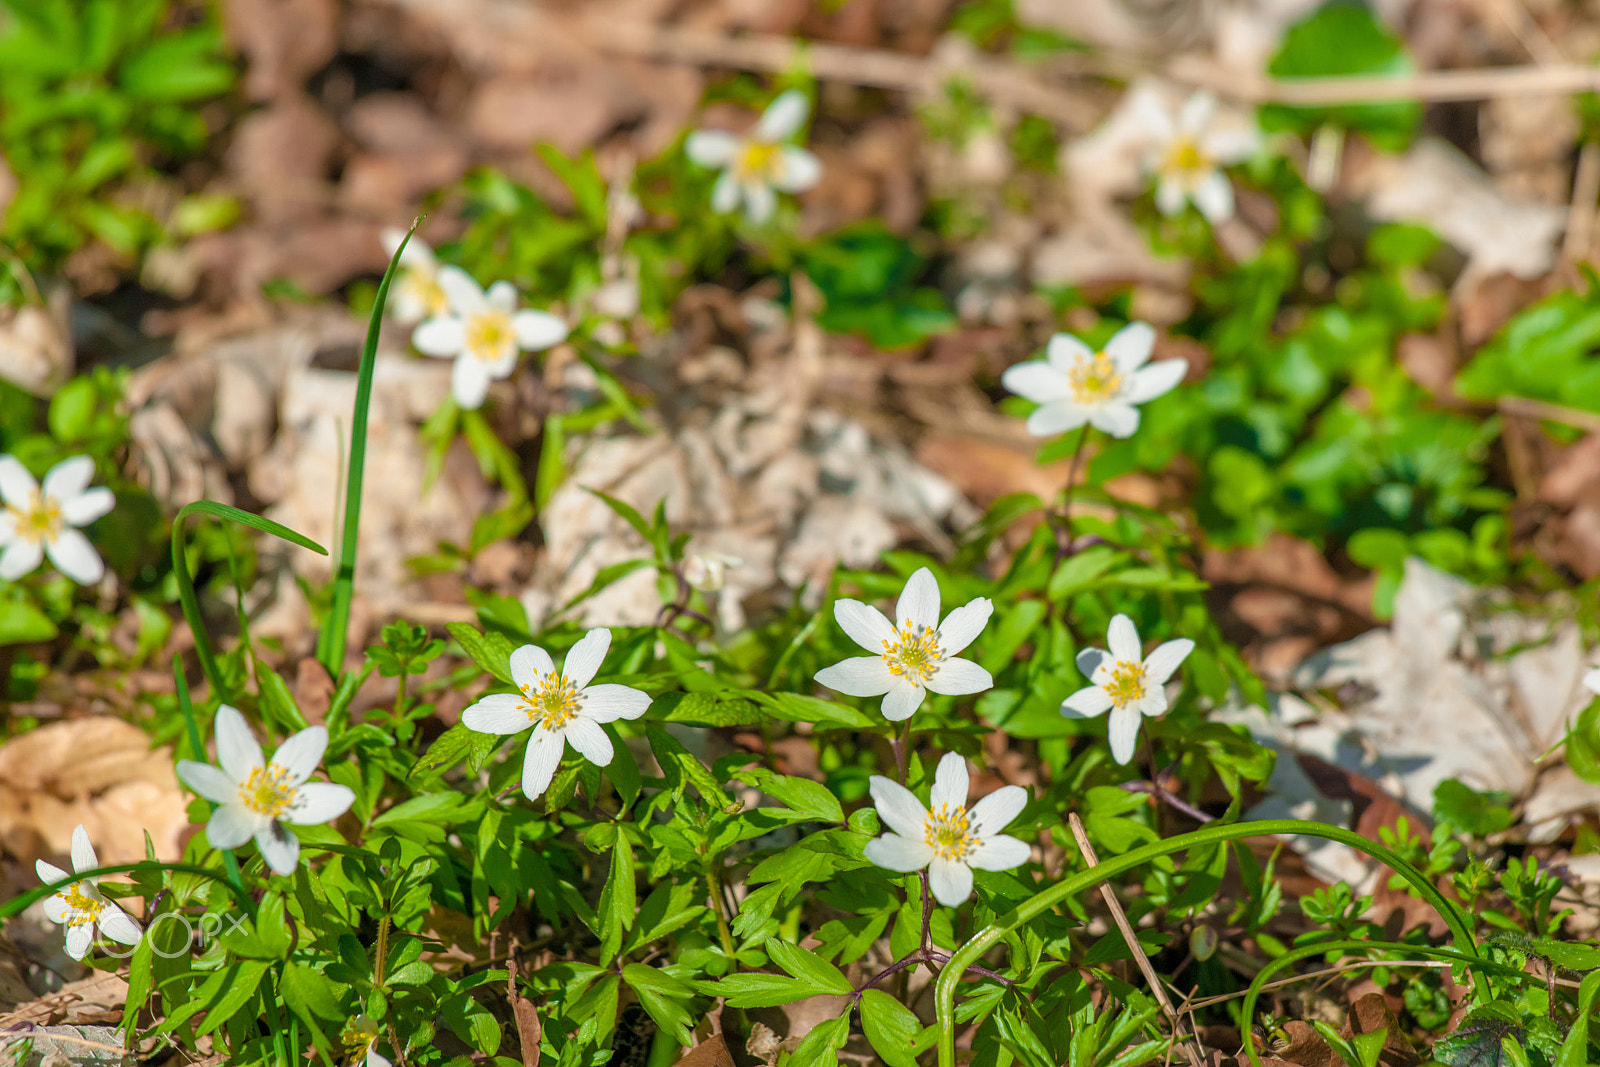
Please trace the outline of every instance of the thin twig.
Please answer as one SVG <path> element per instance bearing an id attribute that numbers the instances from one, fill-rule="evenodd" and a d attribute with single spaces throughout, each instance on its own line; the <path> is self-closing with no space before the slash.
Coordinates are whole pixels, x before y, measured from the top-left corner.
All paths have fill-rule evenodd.
<path id="1" fill-rule="evenodd" d="M 1101 883 L 1100 891 L 1140 970 L 1158 1003 L 1171 1022 L 1175 1035 L 1180 1039 L 1192 1065 L 1199 1067 L 1205 1061 L 1195 1037 L 1186 1031 L 1182 1020 L 1175 1010 L 1112 889 L 1108 883 Z M 1099 862 L 1077 812 L 1068 812 L 1070 829 L 1087 866 L 1093 867 Z"/>
<path id="2" fill-rule="evenodd" d="M 1596 205 L 1600 195 L 1600 143 L 1586 141 L 1580 150 L 1575 170 L 1563 254 L 1568 261 L 1574 262 L 1588 259 L 1591 252 L 1596 216 Z"/>
<path id="3" fill-rule="evenodd" d="M 1590 433 L 1600 433 L 1600 415 L 1527 397 L 1513 396 L 1502 396 L 1496 402 L 1496 406 L 1501 413 L 1508 415 L 1562 423 Z"/>

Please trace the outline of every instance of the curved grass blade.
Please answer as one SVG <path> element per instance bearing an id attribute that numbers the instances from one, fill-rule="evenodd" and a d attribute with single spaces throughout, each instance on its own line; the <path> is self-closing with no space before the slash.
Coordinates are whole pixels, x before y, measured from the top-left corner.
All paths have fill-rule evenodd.
<path id="1" fill-rule="evenodd" d="M 418 218 L 395 251 L 378 288 L 359 367 L 352 425 L 341 542 L 334 581 L 332 606 L 318 639 L 316 655 L 331 677 L 339 677 L 346 646 L 354 578 L 370 404 L 379 332 L 390 286 L 411 237 L 422 220 Z"/>

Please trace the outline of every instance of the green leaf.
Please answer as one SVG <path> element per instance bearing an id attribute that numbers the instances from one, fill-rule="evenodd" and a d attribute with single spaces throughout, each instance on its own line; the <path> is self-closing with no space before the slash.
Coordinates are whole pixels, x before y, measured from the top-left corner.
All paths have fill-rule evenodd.
<path id="1" fill-rule="evenodd" d="M 1600 993 L 1600 969 L 1586 975 L 1580 984 L 1578 995 L 1578 1009 L 1572 1027 L 1562 1045 L 1553 1067 L 1584 1067 L 1588 1064 L 1589 1020 L 1597 997 Z"/>
<path id="2" fill-rule="evenodd" d="M 786 1067 L 836 1067 L 838 1060 L 837 1053 L 850 1035 L 849 1014 L 819 1024 L 810 1031 L 786 1062 Z"/>
<path id="3" fill-rule="evenodd" d="M 220 58 L 220 34 L 214 27 L 204 27 L 173 36 L 157 38 L 123 64 L 119 72 L 119 83 L 130 94 L 147 100 L 180 103 L 220 94 L 232 87 L 235 76 L 234 67 Z"/>
<path id="4" fill-rule="evenodd" d="M 634 863 L 631 846 L 624 836 L 619 838 L 611 853 L 611 869 L 600 898 L 597 914 L 602 941 L 600 955 L 602 964 L 609 964 L 620 947 L 624 935 L 632 926 L 637 910 L 637 901 Z"/>
<path id="5" fill-rule="evenodd" d="M 630 962 L 623 967 L 622 977 L 635 991 L 642 1006 L 654 1021 L 671 1035 L 679 1046 L 691 1045 L 693 1020 L 685 1003 L 695 996 L 694 989 L 660 969 Z"/>
<path id="6" fill-rule="evenodd" d="M 651 720 L 707 727 L 754 725 L 761 723 L 766 718 L 760 708 L 750 700 L 707 692 L 689 693 L 665 693 L 654 700 L 648 713 Z"/>
<path id="7" fill-rule="evenodd" d="M 1104 574 L 1124 553 L 1108 546 L 1093 546 L 1068 557 L 1055 571 L 1046 590 L 1050 600 L 1058 601 L 1087 585 Z"/>
<path id="8" fill-rule="evenodd" d="M 706 995 L 726 998 L 729 1006 L 739 1008 L 775 1007 L 835 991 L 787 976 L 764 973 L 740 973 L 731 975 L 714 982 L 697 982 L 697 988 Z"/>
<path id="9" fill-rule="evenodd" d="M 837 967 L 813 953 L 794 944 L 776 939 L 770 939 L 766 944 L 766 951 L 772 961 L 797 979 L 815 986 L 823 991 L 841 995 L 853 992 L 853 987 Z"/>
<path id="10" fill-rule="evenodd" d="M 409 777 L 413 783 L 424 782 L 459 763 L 465 763 L 469 773 L 476 774 L 503 740 L 501 736 L 475 731 L 462 724 L 457 724 L 438 737 L 411 769 Z"/>
<path id="11" fill-rule="evenodd" d="M 341 1001 L 341 987 L 328 978 L 324 973 L 307 964 L 291 960 L 285 964 L 279 984 L 279 990 L 289 1008 L 308 1021 L 320 1019 L 332 1022 L 344 1022 L 348 1017 Z"/>
<path id="12" fill-rule="evenodd" d="M 705 800 L 717 807 L 726 809 L 733 803 L 713 774 L 679 742 L 658 725 L 652 723 L 647 725 L 647 736 L 652 750 L 666 777 L 669 788 L 680 795 L 687 785 L 693 785 Z"/>
<path id="13" fill-rule="evenodd" d="M 515 647 L 511 641 L 503 635 L 496 632 L 483 633 L 469 623 L 454 622 L 447 624 L 447 630 L 478 665 L 497 679 L 509 685 L 516 685 L 510 669 L 509 658 Z"/>
<path id="14" fill-rule="evenodd" d="M 893 997 L 879 989 L 873 988 L 863 992 L 860 1004 L 861 1019 L 866 1036 L 874 1049 L 889 1067 L 917 1067 L 914 1045 L 922 1028 L 915 1014 Z"/>
<path id="15" fill-rule="evenodd" d="M 1436 821 L 1451 824 L 1468 834 L 1478 837 L 1508 829 L 1513 823 L 1513 813 L 1507 805 L 1511 798 L 1510 794 L 1502 792 L 1478 792 L 1454 779 L 1446 779 L 1437 785 L 1434 792 L 1433 814 Z"/>
<path id="16" fill-rule="evenodd" d="M 58 628 L 44 613 L 25 599 L 25 594 L 20 587 L 8 592 L 4 599 L 0 599 L 0 646 L 14 644 L 24 644 L 51 640 L 58 634 Z"/>

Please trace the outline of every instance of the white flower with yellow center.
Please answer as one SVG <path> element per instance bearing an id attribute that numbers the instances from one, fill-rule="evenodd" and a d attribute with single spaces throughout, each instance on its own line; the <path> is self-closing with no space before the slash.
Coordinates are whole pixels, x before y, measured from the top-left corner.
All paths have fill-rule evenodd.
<path id="1" fill-rule="evenodd" d="M 970 783 L 965 761 L 958 753 L 947 753 L 938 764 L 931 793 L 931 808 L 925 808 L 911 791 L 884 776 L 872 776 L 868 785 L 880 817 L 891 831 L 867 843 L 863 854 L 874 864 L 898 872 L 912 872 L 928 867 L 931 893 L 943 906 L 956 907 L 965 901 L 972 892 L 972 869 L 1002 871 L 1027 863 L 1031 850 L 1022 840 L 1000 833 L 1027 804 L 1027 791 L 1017 786 L 1004 786 L 979 800 L 970 810 L 965 807 Z"/>
<path id="2" fill-rule="evenodd" d="M 341 1043 L 344 1047 L 345 1062 L 352 1065 L 363 1064 L 367 1067 L 392 1067 L 392 1061 L 378 1052 L 377 1046 L 381 1033 L 378 1023 L 364 1015 L 357 1015 L 349 1020 L 341 1034 Z"/>
<path id="3" fill-rule="evenodd" d="M 614 755 L 612 742 L 600 725 L 622 719 L 635 720 L 645 713 L 651 698 L 642 691 L 619 684 L 590 685 L 608 650 L 611 638 L 608 628 L 591 629 L 570 649 L 561 671 L 557 671 L 549 654 L 535 645 L 520 646 L 510 657 L 510 671 L 519 692 L 488 694 L 462 712 L 461 722 L 470 728 L 485 733 L 511 735 L 533 727 L 525 753 L 522 788 L 529 800 L 537 799 L 548 787 L 563 756 L 566 742 L 595 765 L 608 766 Z"/>
<path id="4" fill-rule="evenodd" d="M 742 138 L 721 130 L 698 130 L 690 134 L 685 144 L 686 155 L 698 165 L 724 169 L 712 190 L 711 204 L 716 213 L 730 213 L 743 204 L 748 221 L 758 225 L 770 218 L 776 208 L 776 191 L 799 193 L 815 185 L 821 174 L 821 163 L 814 154 L 799 146 L 783 143 L 803 128 L 811 106 L 808 98 L 797 89 L 783 92 L 770 104 L 753 129 Z"/>
<path id="5" fill-rule="evenodd" d="M 44 900 L 43 907 L 49 921 L 66 926 L 66 950 L 75 961 L 83 959 L 94 939 L 96 928 L 111 939 L 126 945 L 136 945 L 143 934 L 139 924 L 100 892 L 95 878 L 80 878 Z M 71 839 L 71 859 L 74 875 L 96 869 L 100 865 L 85 828 L 81 823 L 74 829 Z M 36 864 L 36 873 L 45 884 L 52 884 L 71 877 L 68 873 L 40 859 Z"/>
<path id="6" fill-rule="evenodd" d="M 197 794 L 219 805 L 206 825 L 209 844 L 218 849 L 237 848 L 253 837 L 268 867 L 279 875 L 293 874 L 299 858 L 299 841 L 285 824 L 308 825 L 333 821 L 352 805 L 355 793 L 344 785 L 308 780 L 322 759 L 328 739 L 326 726 L 312 726 L 287 738 L 268 762 L 240 712 L 224 704 L 215 716 L 218 767 L 188 759 L 177 762 L 177 776 Z"/>
<path id="7" fill-rule="evenodd" d="M 1144 125 L 1151 144 L 1145 168 L 1157 178 L 1155 200 L 1159 211 L 1168 216 L 1178 215 L 1191 202 L 1213 226 L 1233 216 L 1234 209 L 1233 189 L 1222 168 L 1249 157 L 1258 147 L 1259 135 L 1248 125 L 1217 122 L 1217 99 L 1204 91 L 1191 96 L 1174 115 L 1154 93 L 1140 93 L 1131 105 Z"/>
<path id="8" fill-rule="evenodd" d="M 439 282 L 440 267 L 429 245 L 413 234 L 402 253 L 396 275 L 392 283 L 387 313 L 398 324 L 410 326 L 427 319 L 445 315 L 450 309 L 449 299 Z M 392 257 L 405 238 L 407 231 L 397 228 L 385 228 L 380 237 L 386 253 Z"/>
<path id="9" fill-rule="evenodd" d="M 437 282 L 448 299 L 448 309 L 418 325 L 411 340 L 418 350 L 433 357 L 453 358 L 452 393 L 459 407 L 473 410 L 481 406 L 491 381 L 506 378 L 514 368 L 519 350 L 541 351 L 565 340 L 569 329 L 563 320 L 546 312 L 519 308 L 516 290 L 508 281 L 495 282 L 486 292 L 466 272 L 455 266 L 443 266 L 437 270 Z"/>
<path id="10" fill-rule="evenodd" d="M 58 463 L 46 473 L 41 486 L 16 457 L 7 454 L 0 457 L 0 533 L 0 578 L 12 582 L 35 570 L 46 557 L 61 573 L 81 585 L 97 583 L 104 575 L 104 563 L 86 536 L 78 529 L 111 511 L 116 501 L 110 488 L 88 486 L 96 471 L 92 458 L 80 455 Z"/>
<path id="11" fill-rule="evenodd" d="M 1047 345 L 1046 359 L 1015 364 L 1002 373 L 1001 383 L 1013 393 L 1041 405 L 1027 418 L 1027 430 L 1035 436 L 1048 436 L 1076 429 L 1086 423 L 1116 438 L 1127 438 L 1137 430 L 1140 418 L 1137 406 L 1171 391 L 1187 374 L 1188 362 L 1180 358 L 1148 363 L 1154 347 L 1155 333 L 1147 323 L 1132 322 L 1114 335 L 1099 352 L 1069 334 L 1056 334 Z"/>
<path id="12" fill-rule="evenodd" d="M 1161 644 L 1145 659 L 1135 624 L 1124 613 L 1114 616 L 1108 630 L 1109 653 L 1093 648 L 1079 652 L 1076 665 L 1093 684 L 1072 694 L 1062 704 L 1062 714 L 1071 717 L 1095 717 L 1110 710 L 1109 735 L 1112 753 L 1119 764 L 1127 764 L 1133 757 L 1142 715 L 1158 716 L 1168 708 L 1164 686 L 1195 646 L 1191 639 L 1176 639 Z"/>
<path id="13" fill-rule="evenodd" d="M 927 691 L 947 695 L 972 694 L 993 687 L 991 674 L 974 662 L 956 656 L 983 630 L 994 608 L 988 598 L 976 598 L 939 621 L 940 592 L 930 569 L 922 567 L 909 578 L 897 603 L 894 624 L 875 608 L 850 598 L 835 603 L 835 618 L 848 636 L 875 655 L 849 659 L 817 672 L 816 681 L 835 690 L 855 697 L 885 696 L 882 707 L 885 718 L 896 722 L 908 718 L 921 705 Z"/>

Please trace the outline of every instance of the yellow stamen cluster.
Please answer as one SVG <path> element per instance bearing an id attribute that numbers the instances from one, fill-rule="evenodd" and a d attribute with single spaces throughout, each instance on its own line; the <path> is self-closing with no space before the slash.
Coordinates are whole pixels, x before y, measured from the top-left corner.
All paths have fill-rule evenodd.
<path id="1" fill-rule="evenodd" d="M 761 181 L 770 181 L 775 177 L 781 164 L 779 145 L 765 142 L 750 142 L 743 146 L 735 160 L 733 168 L 736 177 L 742 182 Z"/>
<path id="2" fill-rule="evenodd" d="M 926 817 L 924 837 L 925 842 L 938 857 L 949 860 L 963 860 L 976 849 L 977 839 L 970 829 L 968 813 L 961 808 L 946 804 L 942 804 Z"/>
<path id="3" fill-rule="evenodd" d="M 1167 148 L 1160 169 L 1165 174 L 1181 177 L 1193 175 L 1211 168 L 1212 162 L 1192 139 L 1185 137 L 1179 137 Z"/>
<path id="4" fill-rule="evenodd" d="M 11 509 L 15 533 L 20 540 L 30 544 L 53 541 L 59 536 L 63 525 L 60 503 L 53 498 L 44 496 L 40 491 L 34 490 L 27 507 Z"/>
<path id="5" fill-rule="evenodd" d="M 404 292 L 422 306 L 427 317 L 433 317 L 445 314 L 449 309 L 448 298 L 432 271 L 411 267 L 402 273 L 399 284 Z"/>
<path id="6" fill-rule="evenodd" d="M 341 1034 L 340 1041 L 345 1053 L 345 1059 L 353 1065 L 363 1060 L 378 1034 L 377 1026 L 363 1016 L 352 1019 L 346 1025 Z"/>
<path id="7" fill-rule="evenodd" d="M 82 882 L 74 882 L 58 894 L 69 910 L 66 922 L 67 926 L 81 926 L 97 922 L 104 907 L 104 902 L 88 895 Z"/>
<path id="8" fill-rule="evenodd" d="M 1143 665 L 1132 661 L 1118 661 L 1113 668 L 1111 677 L 1102 687 L 1108 694 L 1117 708 L 1124 708 L 1144 697 L 1146 689 Z"/>
<path id="9" fill-rule="evenodd" d="M 1092 357 L 1080 360 L 1068 374 L 1068 380 L 1075 401 L 1081 404 L 1098 403 L 1114 397 L 1120 389 L 1122 381 L 1112 360 L 1103 353 L 1097 352 Z"/>
<path id="10" fill-rule="evenodd" d="M 916 624 L 908 620 L 902 624 L 894 639 L 883 640 L 882 659 L 892 674 L 918 685 L 923 684 L 934 675 L 943 656 L 939 643 L 939 631 Z"/>
<path id="11" fill-rule="evenodd" d="M 474 315 L 467 319 L 465 329 L 465 349 L 468 354 L 484 362 L 495 362 L 505 357 L 508 347 L 515 345 L 514 334 L 510 317 L 504 313 L 490 310 Z"/>
<path id="12" fill-rule="evenodd" d="M 527 685 L 520 686 L 524 699 L 523 709 L 530 722 L 540 724 L 546 729 L 555 729 L 564 726 L 576 716 L 581 706 L 577 687 L 558 673 L 553 672 L 544 676 L 537 688 Z"/>
<path id="13" fill-rule="evenodd" d="M 275 819 L 285 814 L 292 804 L 297 793 L 297 788 L 290 780 L 289 770 L 270 762 L 266 767 L 254 769 L 240 788 L 239 797 L 242 804 L 254 812 Z"/>

